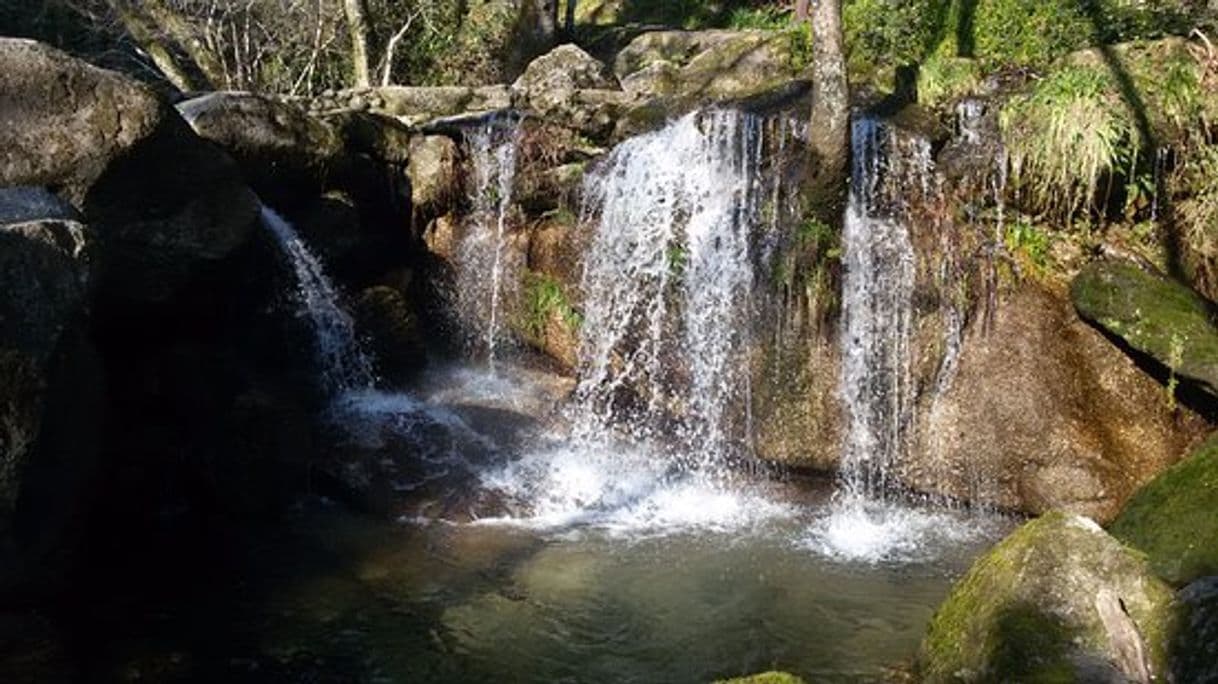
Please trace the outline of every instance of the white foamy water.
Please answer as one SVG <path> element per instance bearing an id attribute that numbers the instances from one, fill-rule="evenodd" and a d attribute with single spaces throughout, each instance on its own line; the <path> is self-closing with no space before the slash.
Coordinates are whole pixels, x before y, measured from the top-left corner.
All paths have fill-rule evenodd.
<path id="1" fill-rule="evenodd" d="M 799 541 L 799 545 L 832 559 L 848 562 L 879 563 L 904 563 L 932 561 L 946 551 L 962 545 L 973 544 L 992 537 L 1008 522 L 996 515 L 986 516 L 959 511 L 918 507 L 905 502 L 880 500 L 848 495 L 842 497 L 816 515 Z"/>
<path id="2" fill-rule="evenodd" d="M 482 523 L 523 525 L 540 531 L 563 532 L 578 527 L 592 527 L 622 536 L 639 537 L 676 532 L 701 531 L 740 532 L 795 515 L 797 508 L 771 500 L 765 493 L 742 484 L 725 487 L 680 470 L 671 459 L 644 447 L 618 444 L 565 443 L 540 450 L 482 475 L 483 487 L 508 493 L 524 506 L 515 516 L 486 519 Z"/>

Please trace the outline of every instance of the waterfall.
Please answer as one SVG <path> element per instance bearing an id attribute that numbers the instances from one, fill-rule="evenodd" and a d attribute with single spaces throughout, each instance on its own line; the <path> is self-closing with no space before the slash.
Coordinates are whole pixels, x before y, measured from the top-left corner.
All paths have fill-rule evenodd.
<path id="1" fill-rule="evenodd" d="M 320 261 L 308 248 L 289 222 L 264 204 L 261 208 L 262 221 L 291 264 L 296 282 L 296 292 L 302 315 L 307 317 L 314 334 L 315 355 L 320 368 L 323 387 L 332 396 L 352 391 L 371 389 L 374 383 L 374 375 L 371 362 L 361 349 L 356 337 L 353 319 L 341 305 L 337 289 L 326 275 Z"/>
<path id="2" fill-rule="evenodd" d="M 841 393 L 849 416 L 842 461 L 842 480 L 849 497 L 883 498 L 889 487 L 891 469 L 907 447 L 907 433 L 911 420 L 911 345 L 915 256 L 908 231 L 895 213 L 882 185 L 889 166 L 886 148 L 890 140 L 889 132 L 875 119 L 859 116 L 852 125 L 853 163 L 850 194 L 843 232 L 844 262 L 841 341 L 843 354 Z"/>
<path id="3" fill-rule="evenodd" d="M 568 407 L 570 434 L 557 434 L 503 468 L 483 474 L 483 484 L 521 507 L 520 519 L 547 528 L 586 524 L 627 531 L 696 527 L 737 528 L 788 514 L 788 507 L 757 494 L 749 483 L 735 477 L 739 464 L 750 461 L 749 416 L 749 358 L 755 246 L 767 228 L 761 209 L 771 192 L 760 169 L 762 119 L 736 111 L 712 110 L 685 115 L 664 128 L 620 143 L 585 179 L 581 225 L 591 229 L 581 283 L 583 316 L 577 386 Z"/>
<path id="4" fill-rule="evenodd" d="M 750 253 L 750 234 L 758 222 L 761 194 L 757 177 L 761 147 L 759 119 L 724 109 L 686 115 L 662 130 L 621 143 L 585 182 L 585 219 L 596 220 L 597 228 L 587 255 L 582 290 L 586 294 L 577 397 L 576 426 L 586 437 L 618 430 L 637 440 L 653 439 L 669 424 L 683 465 L 706 467 L 742 456 L 743 439 L 738 418 L 747 405 L 748 368 L 744 354 L 748 339 L 748 314 L 754 275 Z"/>
<path id="5" fill-rule="evenodd" d="M 485 353 L 490 367 L 494 367 L 502 337 L 504 303 L 515 294 L 521 265 L 517 263 L 508 243 L 507 222 L 512 203 L 517 154 L 521 128 L 515 116 L 492 116 L 466 134 L 465 139 L 473 170 L 470 190 L 472 203 L 470 219 L 456 253 L 456 302 L 463 324 L 470 336 L 470 346 Z"/>

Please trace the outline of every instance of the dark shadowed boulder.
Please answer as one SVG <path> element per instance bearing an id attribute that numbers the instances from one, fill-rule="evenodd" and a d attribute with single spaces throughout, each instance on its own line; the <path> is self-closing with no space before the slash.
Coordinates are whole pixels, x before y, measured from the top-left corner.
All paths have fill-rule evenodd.
<path id="1" fill-rule="evenodd" d="M 75 221 L 51 220 L 0 225 L 0 595 L 5 595 L 26 580 L 53 582 L 50 576 L 64 566 L 43 567 L 49 556 L 63 551 L 63 538 L 77 509 L 80 487 L 91 475 L 97 439 L 96 421 L 100 413 L 100 369 L 85 329 L 90 299 L 90 248 L 84 227 Z"/>
<path id="2" fill-rule="evenodd" d="M 52 48 L 29 40 L 0 38 L 0 185 L 48 187 L 79 210 L 98 237 L 99 287 L 129 299 L 162 301 L 204 268 L 234 251 L 248 238 L 256 214 L 254 197 L 243 185 L 230 158 L 193 134 L 173 109 L 158 99 L 151 90 L 120 74 L 96 68 Z"/>

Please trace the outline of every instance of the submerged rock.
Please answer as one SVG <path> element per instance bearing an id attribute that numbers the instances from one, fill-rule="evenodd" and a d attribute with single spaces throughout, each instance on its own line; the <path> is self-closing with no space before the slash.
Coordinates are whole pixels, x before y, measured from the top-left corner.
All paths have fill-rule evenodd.
<path id="1" fill-rule="evenodd" d="M 804 684 L 804 680 L 799 677 L 788 673 L 777 671 L 770 671 L 765 673 L 717 681 L 716 684 Z"/>
<path id="2" fill-rule="evenodd" d="M 1126 548 L 1087 518 L 1054 512 L 1021 527 L 977 561 L 934 615 L 918 656 L 917 670 L 925 682 L 1040 681 L 1121 681 L 1145 682 L 1168 677 L 1168 640 L 1176 625 L 1171 588 L 1155 577 L 1144 557 Z"/>
<path id="3" fill-rule="evenodd" d="M 1177 586 L 1207 575 L 1218 575 L 1218 438 L 1211 438 L 1187 458 L 1160 475 L 1135 493 L 1108 530 L 1123 542 L 1146 553 L 1157 574 Z"/>
<path id="4" fill-rule="evenodd" d="M 1121 339 L 1134 349 L 1150 356 L 1177 375 L 1194 383 L 1209 394 L 1218 397 L 1218 328 L 1213 324 L 1214 311 L 1212 305 L 1187 287 L 1163 276 L 1145 271 L 1131 262 L 1103 260 L 1093 263 L 1082 270 L 1071 284 L 1071 297 L 1081 316 Z"/>

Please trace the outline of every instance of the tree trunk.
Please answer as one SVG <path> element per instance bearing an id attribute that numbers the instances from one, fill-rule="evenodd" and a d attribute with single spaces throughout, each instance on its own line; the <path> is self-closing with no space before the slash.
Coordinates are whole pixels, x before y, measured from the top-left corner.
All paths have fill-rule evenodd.
<path id="1" fill-rule="evenodd" d="M 567 0 L 565 7 L 565 19 L 564 23 L 566 32 L 569 36 L 574 34 L 576 21 L 577 0 Z"/>
<path id="2" fill-rule="evenodd" d="M 229 86 L 228 75 L 217 57 L 204 42 L 199 32 L 182 16 L 162 0 L 142 0 L 136 4 L 141 5 L 158 27 L 164 31 L 191 60 L 205 79 L 207 88 L 211 89 Z"/>
<path id="3" fill-rule="evenodd" d="M 344 6 L 351 43 L 351 52 L 353 68 L 352 77 L 354 87 L 369 87 L 371 83 L 370 63 L 369 59 L 367 14 L 364 0 L 344 0 Z"/>
<path id="4" fill-rule="evenodd" d="M 811 17 L 813 36 L 812 106 L 810 131 L 811 175 L 809 189 L 813 210 L 819 219 L 830 225 L 840 225 L 846 200 L 850 144 L 849 137 L 849 94 L 844 53 L 841 14 L 841 0 L 815 0 Z"/>
<path id="5" fill-rule="evenodd" d="M 794 12 L 794 18 L 797 23 L 802 22 L 807 20 L 809 15 L 809 8 L 810 0 L 796 0 Z"/>
<path id="6" fill-rule="evenodd" d="M 180 91 L 185 92 L 207 89 L 208 85 L 192 73 L 192 69 L 181 61 L 180 57 L 171 45 L 165 42 L 152 21 L 132 6 L 118 0 L 111 0 L 110 5 L 127 34 L 152 61 L 157 70 L 164 76 L 167 81 Z"/>

